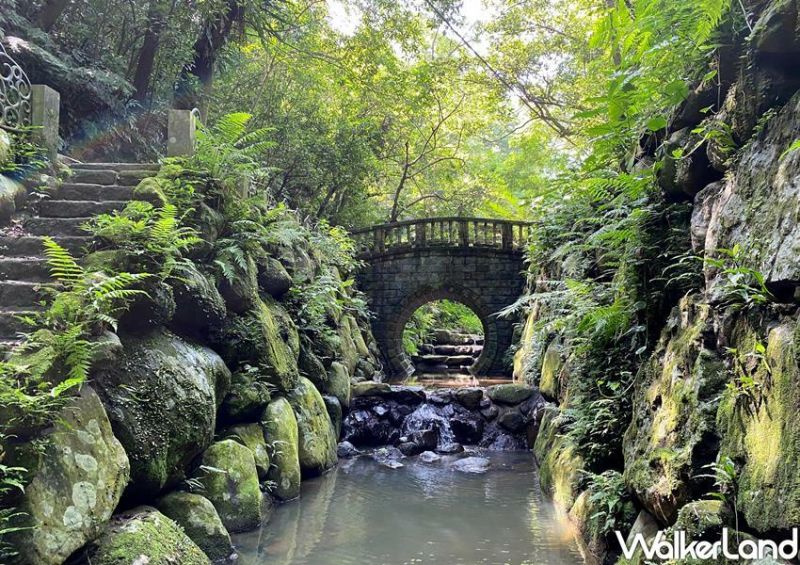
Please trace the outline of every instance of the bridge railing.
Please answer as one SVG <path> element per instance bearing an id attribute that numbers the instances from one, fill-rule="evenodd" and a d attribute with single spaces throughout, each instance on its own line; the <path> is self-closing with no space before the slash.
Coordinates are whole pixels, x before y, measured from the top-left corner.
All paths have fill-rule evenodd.
<path id="1" fill-rule="evenodd" d="M 351 235 L 357 244 L 358 252 L 361 256 L 379 255 L 389 251 L 409 249 L 444 247 L 451 248 L 488 248 L 511 251 L 521 251 L 527 242 L 532 224 L 528 222 L 494 219 L 459 217 L 439 217 L 395 222 L 353 231 Z"/>

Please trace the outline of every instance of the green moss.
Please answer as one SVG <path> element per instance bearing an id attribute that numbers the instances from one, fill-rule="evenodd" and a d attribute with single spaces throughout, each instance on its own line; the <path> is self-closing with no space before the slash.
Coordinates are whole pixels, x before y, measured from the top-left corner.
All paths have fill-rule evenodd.
<path id="1" fill-rule="evenodd" d="M 300 472 L 298 428 L 297 420 L 290 404 L 285 398 L 277 398 L 270 403 L 264 411 L 261 422 L 263 427 L 271 463 L 268 478 L 273 484 L 273 493 L 278 497 L 285 500 L 299 496 L 301 476 Z"/>
<path id="2" fill-rule="evenodd" d="M 130 565 L 134 563 L 180 563 L 184 565 L 210 565 L 210 560 L 203 552 L 182 530 L 176 523 L 151 507 L 139 507 L 128 512 L 115 516 L 107 526 L 100 538 L 93 542 L 87 552 L 90 562 L 94 565 Z"/>
<path id="3" fill-rule="evenodd" d="M 711 462 L 714 454 L 708 452 L 708 443 L 715 432 L 715 417 L 719 397 L 728 377 L 721 360 L 703 346 L 703 334 L 709 322 L 710 308 L 695 297 L 687 297 L 673 310 L 656 349 L 637 375 L 634 396 L 632 421 L 624 436 L 625 480 L 648 511 L 663 523 L 673 523 L 679 508 L 689 499 L 694 477 L 703 473 L 702 465 Z"/>
<path id="4" fill-rule="evenodd" d="M 133 194 L 136 199 L 144 200 L 159 205 L 163 205 L 169 202 L 161 184 L 162 180 L 157 177 L 149 177 L 142 180 L 134 189 Z"/>
<path id="5" fill-rule="evenodd" d="M 563 364 L 561 357 L 559 345 L 556 341 L 552 341 L 547 348 L 544 354 L 539 382 L 539 389 L 542 394 L 551 399 L 555 400 L 559 398 L 560 388 L 560 374 Z"/>
<path id="6" fill-rule="evenodd" d="M 319 392 L 309 380 L 301 377 L 296 388 L 289 393 L 288 398 L 296 417 L 298 429 L 299 447 L 298 453 L 301 470 L 310 475 L 318 475 L 334 466 L 337 461 L 336 449 L 337 445 L 335 432 L 323 400 Z"/>
<path id="7" fill-rule="evenodd" d="M 256 529 L 262 522 L 262 499 L 255 461 L 252 451 L 237 441 L 228 439 L 214 443 L 203 454 L 201 466 L 195 477 L 203 484 L 203 493 L 213 504 L 227 530 L 233 533 Z"/>
<path id="8" fill-rule="evenodd" d="M 253 454 L 259 478 L 261 480 L 266 479 L 270 466 L 269 456 L 262 426 L 256 422 L 252 424 L 240 425 L 227 428 L 219 435 L 224 438 L 228 438 L 238 442 L 250 449 Z"/>
<path id="9" fill-rule="evenodd" d="M 558 408 L 553 405 L 548 405 L 543 415 L 539 433 L 534 444 L 534 451 L 539 467 L 539 478 L 542 489 L 551 496 L 556 504 L 565 512 L 572 508 L 579 494 L 581 479 L 585 466 L 584 461 L 580 456 L 574 443 L 566 436 L 561 433 L 559 421 L 560 412 Z"/>
<path id="10" fill-rule="evenodd" d="M 342 364 L 338 362 L 333 362 L 328 373 L 328 379 L 325 391 L 338 399 L 342 407 L 346 408 L 350 406 L 351 396 L 351 390 L 350 375 L 346 367 Z"/>
<path id="11" fill-rule="evenodd" d="M 234 367 L 248 364 L 258 367 L 263 373 L 265 380 L 285 392 L 295 388 L 299 374 L 297 364 L 299 353 L 299 341 L 296 328 L 284 310 L 277 302 L 258 300 L 252 309 L 245 314 L 229 318 L 220 341 L 220 347 L 223 356 L 229 365 Z"/>
<path id="12" fill-rule="evenodd" d="M 173 492 L 160 499 L 157 505 L 159 511 L 182 527 L 187 536 L 210 558 L 215 562 L 224 560 L 234 553 L 230 537 L 212 503 L 204 497 L 198 494 L 186 492 Z"/>
<path id="13" fill-rule="evenodd" d="M 784 322 L 769 331 L 766 350 L 766 366 L 761 363 L 752 376 L 760 386 L 761 404 L 756 407 L 736 403 L 736 390 L 726 390 L 717 414 L 717 420 L 722 436 L 721 453 L 740 463 L 741 467 L 737 480 L 738 494 L 737 503 L 749 526 L 760 532 L 788 529 L 800 523 L 800 476 L 797 472 L 797 462 L 800 458 L 800 421 L 796 418 L 800 407 L 800 370 L 798 366 L 797 338 L 800 325 L 796 319 Z M 746 352 L 753 339 L 753 331 L 739 331 L 736 346 Z"/>

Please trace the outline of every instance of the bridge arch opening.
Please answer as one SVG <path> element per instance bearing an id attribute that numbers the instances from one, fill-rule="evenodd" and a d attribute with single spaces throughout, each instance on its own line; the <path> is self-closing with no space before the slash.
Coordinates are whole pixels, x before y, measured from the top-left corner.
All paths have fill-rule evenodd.
<path id="1" fill-rule="evenodd" d="M 439 287 L 423 287 L 406 300 L 395 317 L 390 321 L 387 333 L 386 352 L 393 375 L 420 376 L 413 357 L 406 348 L 407 340 L 405 340 L 407 326 L 417 311 L 429 304 L 434 304 L 446 301 L 452 304 L 458 304 L 473 314 L 482 329 L 477 335 L 482 343 L 473 345 L 480 345 L 480 352 L 467 369 L 470 375 L 486 374 L 488 367 L 494 359 L 497 341 L 497 319 L 494 312 L 486 306 L 480 295 L 465 287 L 450 285 Z"/>
<path id="2" fill-rule="evenodd" d="M 425 303 L 415 311 L 406 323 L 403 334 L 403 346 L 406 354 L 410 356 L 415 369 L 415 375 L 424 380 L 439 384 L 457 384 L 471 379 L 470 370 L 482 353 L 484 341 L 484 324 L 478 315 L 462 302 L 445 299 Z"/>

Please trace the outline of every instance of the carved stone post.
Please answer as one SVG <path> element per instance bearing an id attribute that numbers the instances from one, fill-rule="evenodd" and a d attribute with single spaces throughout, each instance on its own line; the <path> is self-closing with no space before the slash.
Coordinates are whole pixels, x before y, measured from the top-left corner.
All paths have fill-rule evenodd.
<path id="1" fill-rule="evenodd" d="M 168 129 L 167 152 L 168 157 L 189 156 L 195 152 L 196 132 L 196 125 L 195 118 L 191 110 L 182 110 L 170 109 L 168 116 Z"/>
<path id="2" fill-rule="evenodd" d="M 60 93 L 45 85 L 31 85 L 31 125 L 34 129 L 32 134 L 34 142 L 45 148 L 48 156 L 52 162 L 56 161 L 59 144 L 60 95 Z"/>

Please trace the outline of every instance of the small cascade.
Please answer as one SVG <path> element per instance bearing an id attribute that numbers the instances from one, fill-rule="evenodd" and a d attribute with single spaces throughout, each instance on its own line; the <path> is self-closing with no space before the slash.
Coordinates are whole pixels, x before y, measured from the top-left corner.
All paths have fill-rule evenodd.
<path id="1" fill-rule="evenodd" d="M 421 345 L 418 349 L 418 355 L 413 356 L 412 360 L 418 374 L 441 373 L 466 374 L 475 363 L 483 351 L 484 338 L 480 335 L 455 332 L 447 330 L 434 330 L 431 342 Z"/>
<path id="2" fill-rule="evenodd" d="M 412 456 L 427 451 L 433 451 L 443 454 L 460 453 L 470 446 L 492 450 L 514 450 L 527 448 L 536 434 L 544 401 L 538 391 L 524 385 L 509 383 L 486 387 L 441 388 L 429 390 L 416 386 L 394 386 L 383 383 L 364 382 L 353 386 L 353 397 L 349 412 L 343 422 L 340 451 L 345 457 L 358 454 L 360 449 L 389 447 L 404 456 Z"/>

